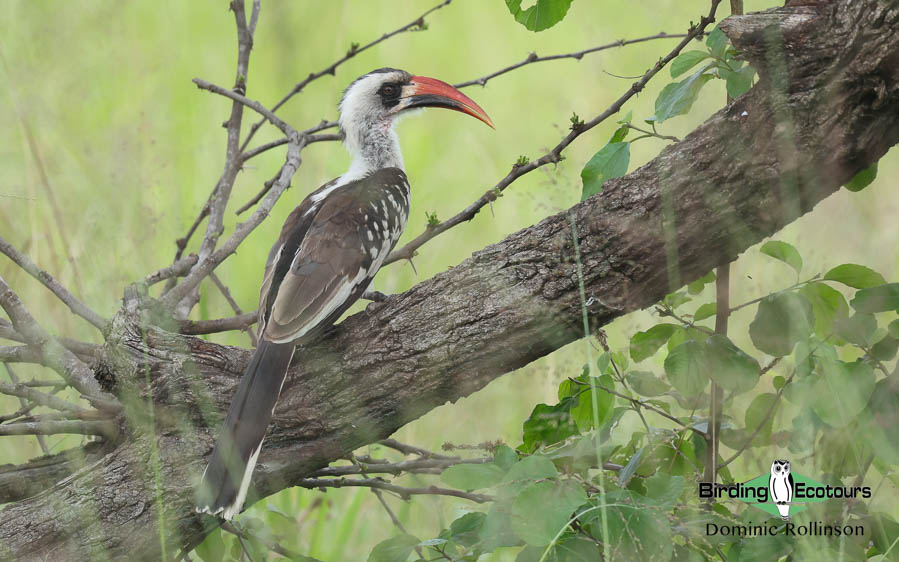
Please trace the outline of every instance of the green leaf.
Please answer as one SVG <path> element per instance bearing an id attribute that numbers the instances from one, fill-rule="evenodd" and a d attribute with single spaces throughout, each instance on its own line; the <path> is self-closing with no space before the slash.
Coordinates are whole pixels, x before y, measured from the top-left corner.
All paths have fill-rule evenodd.
<path id="1" fill-rule="evenodd" d="M 654 503 L 660 506 L 664 509 L 669 509 L 674 506 L 686 486 L 684 478 L 678 475 L 671 475 L 663 472 L 659 472 L 654 475 L 644 480 L 646 491 L 646 496 L 652 499 Z"/>
<path id="2" fill-rule="evenodd" d="M 771 415 L 767 415 L 777 399 L 776 395 L 771 393 L 764 393 L 755 397 L 746 410 L 744 417 L 744 423 L 747 432 L 752 433 L 761 425 L 761 428 L 753 442 L 757 445 L 770 443 L 771 434 L 776 411 L 771 411 Z"/>
<path id="3" fill-rule="evenodd" d="M 802 258 L 796 248 L 789 244 L 781 241 L 769 241 L 762 245 L 760 251 L 764 254 L 786 263 L 795 270 L 798 275 L 801 272 L 803 264 Z"/>
<path id="4" fill-rule="evenodd" d="M 452 522 L 448 531 L 446 538 L 453 542 L 467 547 L 476 543 L 480 540 L 479 536 L 487 514 L 480 512 L 470 512 L 458 518 Z"/>
<path id="5" fill-rule="evenodd" d="M 716 280 L 716 276 L 713 270 L 707 274 L 699 279 L 689 284 L 688 285 L 688 292 L 693 295 L 699 294 L 704 288 L 706 284 L 710 283 Z"/>
<path id="6" fill-rule="evenodd" d="M 532 455 L 523 459 L 514 465 L 505 475 L 502 480 L 502 484 L 499 489 L 501 495 L 508 497 L 513 496 L 524 487 L 528 485 L 533 481 L 554 478 L 558 476 L 558 472 L 552 461 L 544 456 L 538 455 Z"/>
<path id="7" fill-rule="evenodd" d="M 819 357 L 816 361 L 820 375 L 814 386 L 814 396 L 811 407 L 821 420 L 833 427 L 838 428 L 846 426 L 866 407 L 874 389 L 875 379 L 872 367 L 868 364 L 861 361 L 850 363 Z"/>
<path id="8" fill-rule="evenodd" d="M 664 302 L 673 309 L 678 307 L 691 301 L 692 299 L 686 295 L 680 292 L 676 292 L 668 294 L 665 298 Z"/>
<path id="9" fill-rule="evenodd" d="M 729 42 L 728 38 L 717 25 L 709 34 L 706 40 L 706 43 L 712 56 L 720 58 L 724 58 L 726 49 Z"/>
<path id="10" fill-rule="evenodd" d="M 524 488 L 512 502 L 511 513 L 511 525 L 514 532 L 529 545 L 540 546 L 549 544 L 566 525 L 576 509 L 588 499 L 581 485 L 571 481 L 560 482 L 535 482 Z"/>
<path id="11" fill-rule="evenodd" d="M 715 316 L 717 312 L 717 303 L 706 303 L 699 306 L 694 314 L 694 321 L 699 321 Z"/>
<path id="12" fill-rule="evenodd" d="M 815 322 L 815 334 L 821 338 L 825 338 L 833 332 L 835 322 L 848 317 L 849 307 L 842 294 L 825 283 L 815 282 L 804 286 L 798 290 L 811 302 Z"/>
<path id="13" fill-rule="evenodd" d="M 571 416 L 569 409 L 570 404 L 566 401 L 554 406 L 539 404 L 535 407 L 530 416 L 523 424 L 523 441 L 525 452 L 532 452 L 540 446 L 556 443 L 568 437 L 579 433 L 577 426 Z"/>
<path id="14" fill-rule="evenodd" d="M 869 167 L 857 173 L 845 186 L 846 189 L 852 192 L 856 192 L 860 191 L 872 183 L 876 179 L 878 168 L 878 163 L 876 162 Z"/>
<path id="15" fill-rule="evenodd" d="M 883 338 L 873 345 L 870 351 L 870 356 L 874 359 L 881 361 L 891 361 L 896 355 L 898 349 L 899 351 L 899 339 L 891 335 L 887 334 Z"/>
<path id="16" fill-rule="evenodd" d="M 832 269 L 825 274 L 824 279 L 839 282 L 851 287 L 858 289 L 864 289 L 886 284 L 886 282 L 882 275 L 872 269 L 861 265 L 853 264 L 842 264 Z"/>
<path id="17" fill-rule="evenodd" d="M 499 502 L 495 502 L 491 506 L 484 521 L 481 529 L 479 535 L 481 542 L 481 546 L 486 553 L 497 548 L 509 546 L 516 546 L 521 544 L 521 540 L 512 531 L 508 504 Z"/>
<path id="18" fill-rule="evenodd" d="M 697 341 L 689 340 L 679 345 L 670 351 L 664 362 L 664 368 L 668 379 L 674 387 L 684 395 L 691 396 L 700 394 L 705 388 L 708 382 L 708 374 L 703 371 L 703 344 Z"/>
<path id="19" fill-rule="evenodd" d="M 737 393 L 747 392 L 755 387 L 760 375 L 760 366 L 758 362 L 732 343 L 725 335 L 716 334 L 707 339 L 705 352 L 706 364 L 705 371 L 725 389 Z"/>
<path id="20" fill-rule="evenodd" d="M 593 395 L 593 389 L 585 391 L 578 395 L 577 401 L 577 405 L 570 409 L 571 415 L 581 432 L 587 431 L 594 427 Z M 598 387 L 596 389 L 596 396 L 597 416 L 600 427 L 610 418 L 613 412 L 615 396 Z M 599 383 L 608 388 L 614 388 L 614 379 L 608 375 L 602 375 L 599 379 Z"/>
<path id="21" fill-rule="evenodd" d="M 403 534 L 381 542 L 376 545 L 368 557 L 368 562 L 405 562 L 414 549 L 421 541 L 417 538 L 407 534 Z"/>
<path id="22" fill-rule="evenodd" d="M 688 70 L 703 60 L 709 57 L 709 53 L 704 51 L 692 50 L 680 54 L 671 62 L 670 71 L 671 77 L 675 78 L 683 74 Z"/>
<path id="23" fill-rule="evenodd" d="M 625 175 L 629 166 L 630 152 L 630 143 L 620 142 L 615 142 L 606 145 L 595 154 L 582 170 L 581 177 L 583 182 L 582 201 L 602 191 L 602 187 L 605 181 Z"/>
<path id="24" fill-rule="evenodd" d="M 749 328 L 750 337 L 756 348 L 763 352 L 776 357 L 784 356 L 790 353 L 797 342 L 808 337 L 812 331 L 814 320 L 811 304 L 803 295 L 795 292 L 787 292 L 767 296 L 760 302 L 756 315 Z"/>
<path id="25" fill-rule="evenodd" d="M 618 127 L 610 138 L 607 144 L 617 143 L 621 143 L 627 135 L 631 128 L 626 125 L 621 125 L 623 126 Z"/>
<path id="26" fill-rule="evenodd" d="M 205 562 L 219 562 L 225 559 L 226 547 L 221 535 L 222 531 L 219 529 L 215 529 L 205 538 L 201 544 L 197 546 L 194 552 Z"/>
<path id="27" fill-rule="evenodd" d="M 663 394 L 669 390 L 670 386 L 651 372 L 641 371 L 631 371 L 626 374 L 625 378 L 627 383 L 634 391 L 643 396 L 657 396 Z"/>
<path id="28" fill-rule="evenodd" d="M 538 32 L 552 27 L 563 19 L 567 13 L 573 0 L 537 0 L 534 5 L 526 9 L 521 8 L 522 0 L 506 0 L 506 4 L 510 12 L 517 21 L 531 31 Z"/>
<path id="29" fill-rule="evenodd" d="M 849 304 L 857 311 L 867 313 L 872 313 L 883 312 L 893 310 L 899 310 L 899 283 L 888 283 L 880 286 L 859 290 Z"/>
<path id="30" fill-rule="evenodd" d="M 491 487 L 499 483 L 504 474 L 503 470 L 495 464 L 491 463 L 483 464 L 459 464 L 449 467 L 442 472 L 440 476 L 440 480 L 452 487 L 464 490 L 476 490 Z"/>
<path id="31" fill-rule="evenodd" d="M 683 81 L 671 83 L 664 87 L 655 101 L 655 118 L 657 122 L 662 122 L 670 118 L 689 112 L 701 89 L 713 76 L 706 73 L 707 65 L 696 72 Z"/>
<path id="32" fill-rule="evenodd" d="M 632 110 L 629 110 L 622 118 L 616 121 L 616 123 L 621 124 L 627 124 L 631 123 L 632 119 Z"/>
<path id="33" fill-rule="evenodd" d="M 661 346 L 665 344 L 678 328 L 676 325 L 668 323 L 658 324 L 643 332 L 638 332 L 631 338 L 630 345 L 630 356 L 633 361 L 638 362 L 653 356 Z"/>
<path id="34" fill-rule="evenodd" d="M 652 509 L 642 496 L 626 490 L 606 494 L 606 519 L 609 536 L 603 537 L 603 529 L 600 514 L 602 510 L 595 510 L 583 516 L 591 536 L 608 544 L 610 552 L 614 553 L 613 560 L 631 561 L 670 560 L 673 553 L 672 526 L 665 516 L 656 509 Z"/>
<path id="35" fill-rule="evenodd" d="M 888 327 L 888 331 L 890 335 L 896 338 L 899 338 L 899 320 L 893 320 Z"/>
<path id="36" fill-rule="evenodd" d="M 500 445 L 495 448 L 493 463 L 502 469 L 504 472 L 509 470 L 514 464 L 518 462 L 518 454 L 512 449 L 505 445 Z"/>
<path id="37" fill-rule="evenodd" d="M 619 473 L 618 478 L 618 483 L 622 488 L 625 487 L 636 472 L 639 466 L 645 450 L 645 447 L 636 451 L 634 455 L 632 455 L 628 462 Z"/>
<path id="38" fill-rule="evenodd" d="M 728 69 L 719 69 L 720 76 L 726 80 L 726 89 L 729 97 L 735 99 L 746 93 L 752 86 L 752 81 L 756 71 L 750 66 L 747 66 L 735 71 Z"/>
<path id="39" fill-rule="evenodd" d="M 857 313 L 852 316 L 847 318 L 839 319 L 834 325 L 834 332 L 840 337 L 851 343 L 858 345 L 867 345 L 874 332 L 877 328 L 877 322 L 874 316 L 870 314 Z"/>

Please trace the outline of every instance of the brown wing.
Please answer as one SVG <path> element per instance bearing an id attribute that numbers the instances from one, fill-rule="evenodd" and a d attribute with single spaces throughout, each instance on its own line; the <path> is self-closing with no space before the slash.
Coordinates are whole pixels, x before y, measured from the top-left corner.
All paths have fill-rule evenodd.
<path id="1" fill-rule="evenodd" d="M 263 339 L 273 342 L 289 342 L 311 334 L 335 321 L 366 289 L 398 237 L 389 228 L 372 228 L 375 210 L 385 208 L 377 205 L 384 192 L 380 186 L 385 177 L 380 172 L 328 192 L 324 188 L 313 194 L 292 213 L 282 232 L 278 245 L 272 251 L 261 298 L 260 313 Z"/>

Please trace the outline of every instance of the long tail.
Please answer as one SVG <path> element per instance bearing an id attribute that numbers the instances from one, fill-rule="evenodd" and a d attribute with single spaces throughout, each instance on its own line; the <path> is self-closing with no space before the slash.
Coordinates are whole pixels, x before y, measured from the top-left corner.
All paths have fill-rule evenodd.
<path id="1" fill-rule="evenodd" d="M 227 415 L 197 492 L 196 511 L 217 515 L 230 520 L 241 510 L 265 434 L 294 352 L 294 345 L 270 343 L 260 339 L 258 346 L 242 378 Z"/>

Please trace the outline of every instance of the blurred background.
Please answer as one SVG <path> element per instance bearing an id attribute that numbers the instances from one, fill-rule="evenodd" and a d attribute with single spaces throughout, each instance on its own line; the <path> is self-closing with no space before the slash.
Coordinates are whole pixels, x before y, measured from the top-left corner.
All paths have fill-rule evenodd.
<path id="1" fill-rule="evenodd" d="M 223 170 L 229 101 L 196 88 L 190 81 L 196 76 L 227 87 L 233 83 L 236 57 L 235 25 L 226 1 L 156 2 L 3 0 L 0 9 L 0 233 L 101 314 L 111 316 L 119 306 L 123 287 L 168 263 Z M 500 180 L 520 155 L 537 158 L 566 134 L 572 112 L 589 121 L 629 87 L 640 75 L 676 44 L 671 38 L 560 61 L 534 64 L 464 91 L 491 115 L 497 131 L 453 113 L 435 111 L 403 122 L 398 129 L 413 192 L 412 216 L 402 243 L 423 231 L 427 212 L 448 219 Z M 548 55 L 661 32 L 681 33 L 709 9 L 705 0 L 651 3 L 575 0 L 565 21 L 550 30 L 534 34 L 514 21 L 502 0 L 457 0 L 427 18 L 427 30 L 401 34 L 359 55 L 288 102 L 278 114 L 299 130 L 336 116 L 336 105 L 347 83 L 370 69 L 389 65 L 454 83 L 479 77 L 521 60 L 531 52 Z M 249 69 L 247 95 L 270 107 L 301 79 L 340 58 L 353 43 L 364 44 L 418 17 L 437 0 L 351 1 L 263 2 Z M 558 166 L 544 168 L 520 179 L 489 209 L 426 245 L 415 260 L 416 272 L 406 263 L 391 264 L 378 275 L 373 288 L 388 293 L 401 292 L 465 259 L 473 252 L 580 200 L 580 169 L 615 129 L 614 118 L 578 139 Z M 859 194 L 842 190 L 776 236 L 798 247 L 806 261 L 802 279 L 846 261 L 870 266 L 892 281 L 899 277 L 899 200 L 895 196 L 899 156 L 895 149 L 881 161 L 877 181 Z M 521 442 L 521 424 L 538 402 L 554 403 L 559 381 L 578 374 L 586 358 L 581 341 L 496 381 L 477 394 L 437 409 L 397 432 L 396 439 L 435 450 L 445 444 L 502 440 L 514 447 Z M 290 489 L 263 500 L 244 515 L 282 528 L 285 545 L 325 561 L 365 559 L 372 546 L 395 533 L 392 522 L 367 489 L 316 491 Z M 217 271 L 244 310 L 255 309 L 264 261 L 285 217 L 307 193 L 347 169 L 348 156 L 338 143 L 318 143 L 304 150 L 302 166 L 270 217 Z M 17 267 L 0 257 L 0 271 L 43 325 L 56 334 L 98 341 L 98 334 Z M 794 271 L 752 248 L 732 266 L 732 302 L 739 303 L 796 282 Z M 411 533 L 429 539 L 472 504 L 424 495 L 408 503 L 389 496 L 387 500 Z M 283 163 L 283 147 L 252 160 L 237 179 L 225 223 L 227 235 L 239 219 L 235 213 Z M 690 114 L 661 124 L 659 132 L 682 137 L 724 104 L 724 83 L 716 80 L 705 88 Z M 612 348 L 623 348 L 632 333 L 649 326 L 653 315 L 645 310 L 625 317 L 606 327 Z M 0 440 L 0 464 L 19 463 L 41 454 L 34 437 L 5 437 Z M 653 115 L 656 93 L 671 80 L 666 70 L 625 107 L 638 121 Z M 193 318 L 231 316 L 231 309 L 211 284 L 204 284 Z M 666 142 L 648 138 L 632 146 L 631 170 L 655 156 Z M 750 477 L 767 470 L 771 455 L 750 453 L 731 471 Z M 745 331 L 754 311 L 746 308 L 731 319 L 736 344 L 754 352 Z M 245 333 L 211 336 L 216 342 L 249 347 Z M 79 444 L 79 437 L 48 438 L 53 453 Z M 268 125 L 255 138 L 257 145 L 280 136 Z M 747 12 L 772 7 L 776 2 L 746 0 Z M 0 412 L 18 408 L 12 398 L 0 395 Z M 17 370 L 24 379 L 37 374 L 23 365 Z M 244 130 L 257 116 L 246 110 Z"/>

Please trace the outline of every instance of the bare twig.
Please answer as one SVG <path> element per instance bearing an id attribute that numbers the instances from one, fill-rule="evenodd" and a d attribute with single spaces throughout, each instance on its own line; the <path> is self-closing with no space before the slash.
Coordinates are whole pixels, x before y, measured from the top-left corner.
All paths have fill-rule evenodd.
<path id="1" fill-rule="evenodd" d="M 289 186 L 291 179 L 301 164 L 301 151 L 304 145 L 305 139 L 293 131 L 290 136 L 291 140 L 287 151 L 286 162 L 282 170 L 281 176 L 253 214 L 248 220 L 237 225 L 233 233 L 225 243 L 205 260 L 201 260 L 183 280 L 160 299 L 163 304 L 172 308 L 191 291 L 219 264 L 237 249 L 238 245 L 266 218 L 277 200 Z"/>
<path id="2" fill-rule="evenodd" d="M 214 272 L 211 272 L 209 276 L 220 292 L 229 304 L 236 315 L 241 316 L 244 314 L 241 308 L 231 294 L 229 289 Z M 254 331 L 248 325 L 246 330 L 251 340 L 252 345 L 255 347 L 257 343 Z"/>
<path id="3" fill-rule="evenodd" d="M 102 332 L 107 328 L 109 321 L 98 314 L 87 306 L 73 295 L 48 273 L 40 268 L 25 255 L 12 246 L 8 241 L 0 237 L 0 252 L 6 255 L 30 275 L 39 281 L 63 302 L 76 315 L 82 317 Z"/>
<path id="4" fill-rule="evenodd" d="M 27 435 L 81 434 L 102 436 L 114 440 L 118 435 L 118 429 L 115 423 L 108 421 L 61 420 L 57 421 L 25 422 L 0 425 L 0 436 Z"/>
<path id="5" fill-rule="evenodd" d="M 12 384 L 0 380 L 0 393 L 31 401 L 39 405 L 66 412 L 81 419 L 98 418 L 99 412 L 87 410 L 50 394 L 45 393 L 28 386 L 15 382 Z M 10 370 L 12 380 L 14 376 Z"/>
<path id="6" fill-rule="evenodd" d="M 561 160 L 564 149 L 583 133 L 595 127 L 619 111 L 624 104 L 643 89 L 647 83 L 685 48 L 689 42 L 703 33 L 706 27 L 715 21 L 714 17 L 721 0 L 713 0 L 708 16 L 701 17 L 699 24 L 690 29 L 676 47 L 660 60 L 600 115 L 585 123 L 576 125 L 554 148 L 539 158 L 519 166 L 514 166 L 506 176 L 474 202 L 451 218 L 435 226 L 428 227 L 417 237 L 399 249 L 392 252 L 385 260 L 384 265 L 400 260 L 412 258 L 418 248 L 437 236 L 459 224 L 472 219 L 480 210 L 498 197 L 509 185 L 522 176 L 549 163 L 557 163 Z"/>
<path id="7" fill-rule="evenodd" d="M 343 137 L 339 134 L 335 133 L 329 134 L 312 134 L 312 132 L 318 131 L 330 128 L 337 127 L 337 122 L 329 121 L 323 121 L 320 125 L 304 131 L 303 134 L 307 134 L 307 144 L 311 144 L 321 142 L 340 141 Z M 242 162 L 245 162 L 271 149 L 288 144 L 287 139 L 283 137 L 280 138 L 247 151 L 242 154 Z"/>
<path id="8" fill-rule="evenodd" d="M 178 259 L 171 265 L 161 269 L 145 277 L 143 281 L 147 286 L 151 286 L 161 281 L 168 279 L 182 276 L 187 274 L 190 270 L 198 261 L 198 257 L 194 252 L 185 257 Z M 205 207 L 208 211 L 208 207 Z"/>
<path id="9" fill-rule="evenodd" d="M 406 455 L 417 455 L 429 459 L 438 459 L 448 461 L 459 461 L 461 457 L 456 457 L 443 455 L 415 446 L 403 443 L 391 438 L 380 441 L 379 443 L 384 446 L 398 451 Z"/>
<path id="10" fill-rule="evenodd" d="M 180 333 L 188 335 L 197 335 L 217 333 L 234 330 L 245 330 L 257 322 L 257 312 L 254 311 L 237 316 L 225 318 L 199 321 L 186 320 L 180 321 Z"/>
<path id="11" fill-rule="evenodd" d="M 19 411 L 8 417 L 0 416 L 0 422 L 4 422 L 18 417 L 27 413 L 32 409 L 37 406 L 37 402 L 28 402 L 25 397 L 19 396 L 19 401 L 21 407 Z M 36 435 L 35 438 L 40 448 L 44 455 L 49 454 L 49 449 L 47 445 L 45 437 L 42 435 Z M 4 364 L 5 368 L 10 379 L 14 385 L 18 384 L 19 380 L 14 370 L 9 364 Z"/>
<path id="12" fill-rule="evenodd" d="M 403 499 L 408 499 L 414 495 L 439 495 L 463 498 L 478 503 L 483 503 L 494 500 L 492 496 L 465 492 L 459 490 L 449 489 L 432 486 L 421 488 L 404 487 L 396 485 L 379 478 L 304 478 L 296 481 L 295 485 L 311 489 L 322 488 L 363 487 L 376 488 L 394 493 Z"/>
<path id="13" fill-rule="evenodd" d="M 116 403 L 116 399 L 101 390 L 90 369 L 70 351 L 64 348 L 60 343 L 41 328 L 3 278 L 0 276 L 0 304 L 8 314 L 16 331 L 23 335 L 28 343 L 39 348 L 46 364 L 63 377 L 67 382 L 78 390 L 89 399 L 98 398 L 105 403 Z"/>
<path id="14" fill-rule="evenodd" d="M 451 466 L 462 464 L 482 464 L 493 460 L 489 458 L 464 459 L 458 458 L 428 459 L 417 459 L 393 463 L 389 462 L 381 462 L 373 463 L 368 459 L 360 457 L 356 459 L 357 464 L 340 466 L 331 466 L 320 469 L 309 476 L 314 477 L 335 477 L 355 475 L 366 473 L 377 473 L 397 475 L 405 473 L 429 474 L 438 473 Z"/>
<path id="15" fill-rule="evenodd" d="M 317 72 L 310 73 L 307 77 L 298 83 L 277 103 L 272 108 L 272 112 L 276 111 L 295 95 L 299 93 L 310 83 L 326 75 L 334 75 L 338 67 L 350 59 L 384 41 L 392 37 L 407 31 L 422 27 L 426 16 L 450 4 L 453 0 L 443 0 L 442 2 L 424 12 L 416 19 L 362 46 L 352 45 L 345 55 L 327 67 Z M 241 146 L 241 151 L 245 150 L 253 136 L 265 121 L 264 119 L 252 125 L 248 134 Z"/>
<path id="16" fill-rule="evenodd" d="M 535 53 L 531 53 L 523 60 L 479 78 L 455 84 L 456 89 L 477 85 L 484 86 L 489 80 L 525 66 L 536 63 L 564 59 L 573 59 L 580 61 L 585 55 L 593 53 L 634 44 L 660 39 L 683 38 L 688 34 L 668 34 L 663 32 L 654 35 L 633 39 L 625 39 L 575 52 L 538 57 Z"/>
<path id="17" fill-rule="evenodd" d="M 254 535 L 250 536 L 245 532 L 237 527 L 229 521 L 223 521 L 221 527 L 224 530 L 235 535 L 239 538 L 250 540 L 250 539 L 258 541 L 271 551 L 276 553 L 291 560 L 296 560 L 304 558 L 300 554 L 284 547 L 277 542 L 260 537 Z"/>
<path id="18" fill-rule="evenodd" d="M 192 81 L 196 84 L 198 88 L 206 90 L 231 99 L 236 103 L 251 108 L 280 129 L 284 134 L 289 136 L 298 134 L 292 127 L 278 117 L 270 110 L 257 101 L 248 98 L 236 92 L 227 89 L 199 78 L 194 78 Z"/>
<path id="19" fill-rule="evenodd" d="M 205 235 L 198 253 L 199 258 L 198 263 L 205 261 L 214 250 L 223 231 L 223 218 L 233 185 L 240 168 L 240 141 L 244 102 L 234 98 L 227 126 L 227 142 L 225 164 L 220 180 L 214 189 L 214 195 L 209 206 L 209 218 Z M 231 1 L 230 8 L 234 13 L 238 40 L 238 50 L 237 67 L 233 90 L 238 95 L 246 92 L 250 53 L 253 45 L 253 38 L 247 24 L 243 0 Z M 257 6 L 254 5 L 253 17 L 258 18 Z"/>

